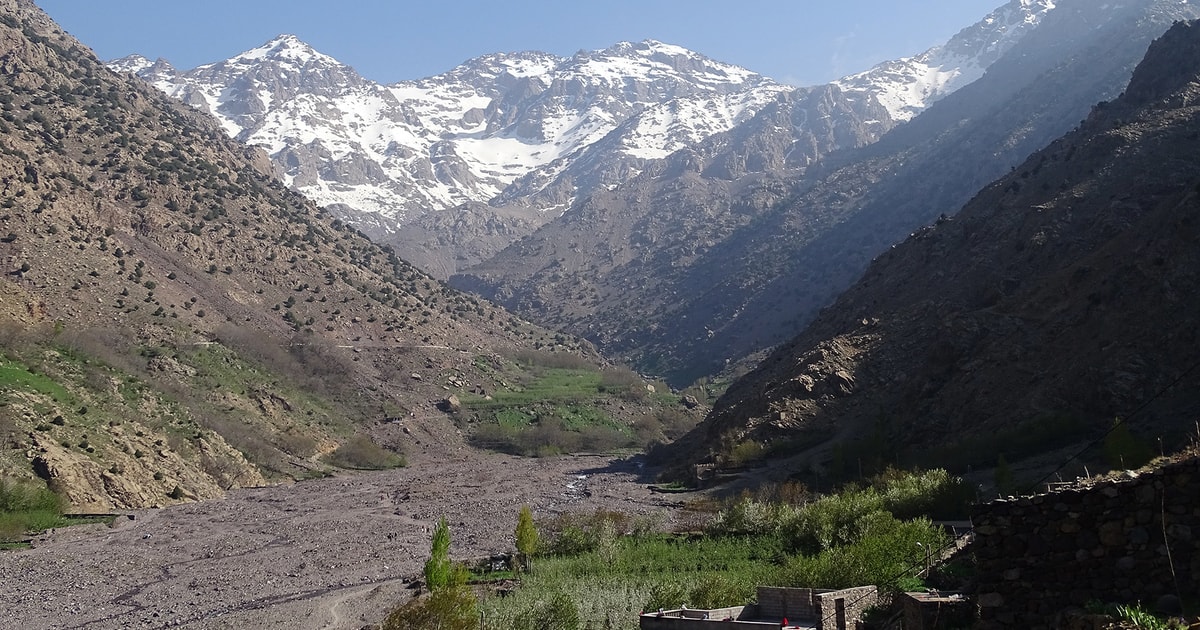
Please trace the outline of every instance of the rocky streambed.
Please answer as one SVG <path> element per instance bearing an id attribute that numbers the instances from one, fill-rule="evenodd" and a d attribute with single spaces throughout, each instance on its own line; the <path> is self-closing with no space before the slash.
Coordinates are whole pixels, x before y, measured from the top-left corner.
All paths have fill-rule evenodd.
<path id="1" fill-rule="evenodd" d="M 637 514 L 661 513 L 668 521 L 674 516 L 673 497 L 651 493 L 637 461 L 598 456 L 527 459 L 474 452 L 455 460 L 427 460 L 399 470 L 350 474 L 293 484 L 237 490 L 218 500 L 122 514 L 112 525 L 89 525 L 56 530 L 35 538 L 33 549 L 0 553 L 0 627 L 15 628 L 355 628 L 379 621 L 389 608 L 409 597 L 411 581 L 419 575 L 428 552 L 433 523 L 445 515 L 451 526 L 454 557 L 474 557 L 511 550 L 519 506 L 529 504 L 537 516 L 608 509 Z"/>

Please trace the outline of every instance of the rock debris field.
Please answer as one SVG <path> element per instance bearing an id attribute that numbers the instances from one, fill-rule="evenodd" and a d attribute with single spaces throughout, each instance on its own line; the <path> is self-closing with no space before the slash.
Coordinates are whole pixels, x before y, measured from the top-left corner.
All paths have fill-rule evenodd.
<path id="1" fill-rule="evenodd" d="M 444 514 L 451 526 L 453 557 L 464 558 L 511 551 L 519 506 L 529 504 L 538 518 L 561 513 L 612 509 L 634 514 L 661 514 L 668 523 L 675 510 L 671 497 L 650 492 L 637 461 L 598 456 L 527 459 L 479 453 L 452 461 L 431 461 L 392 471 L 347 474 L 299 483 L 233 491 L 221 500 L 124 513 L 111 525 L 89 525 L 54 530 L 35 538 L 33 549 L 0 553 L 0 627 L 26 629 L 51 628 L 357 628 L 380 621 L 389 609 L 411 596 L 410 583 L 419 576 L 428 553 L 433 524 Z"/>

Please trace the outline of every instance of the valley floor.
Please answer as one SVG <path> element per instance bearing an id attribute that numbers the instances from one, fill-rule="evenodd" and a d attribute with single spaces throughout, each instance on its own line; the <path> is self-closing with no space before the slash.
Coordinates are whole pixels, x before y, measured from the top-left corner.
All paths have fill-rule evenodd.
<path id="1" fill-rule="evenodd" d="M 84 526 L 51 531 L 35 539 L 33 549 L 0 553 L 0 627 L 29 629 L 46 628 L 358 628 L 379 621 L 391 607 L 407 598 L 409 581 L 420 574 L 429 549 L 432 526 L 444 514 L 451 526 L 454 558 L 473 557 L 511 550 L 519 506 L 529 504 L 538 518 L 564 512 L 610 509 L 635 514 L 661 513 L 669 520 L 673 511 L 671 498 L 649 492 L 637 461 L 598 456 L 527 459 L 473 452 L 455 461 L 430 460 L 392 471 L 351 474 L 301 483 L 233 491 L 221 500 L 130 513 L 135 518 L 119 517 L 113 526 Z"/>

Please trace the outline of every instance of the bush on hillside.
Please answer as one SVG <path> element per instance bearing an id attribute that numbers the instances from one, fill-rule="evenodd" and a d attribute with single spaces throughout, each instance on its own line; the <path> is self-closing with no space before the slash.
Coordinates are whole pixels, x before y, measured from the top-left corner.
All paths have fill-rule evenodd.
<path id="1" fill-rule="evenodd" d="M 36 482 L 20 481 L 5 477 L 0 477 L 0 541 L 7 541 L 19 538 L 29 531 L 59 526 L 65 505 L 63 499 L 43 484 Z"/>
<path id="2" fill-rule="evenodd" d="M 379 470 L 406 466 L 405 458 L 381 447 L 365 436 L 357 435 L 341 445 L 328 457 L 329 463 L 342 468 L 372 470 Z"/>

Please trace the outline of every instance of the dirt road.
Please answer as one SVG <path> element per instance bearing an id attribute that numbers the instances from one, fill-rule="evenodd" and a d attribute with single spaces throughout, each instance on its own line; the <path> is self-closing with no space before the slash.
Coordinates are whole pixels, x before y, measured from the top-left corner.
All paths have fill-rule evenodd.
<path id="1" fill-rule="evenodd" d="M 234 491 L 222 500 L 131 513 L 133 519 L 122 517 L 111 527 L 99 525 L 61 529 L 36 539 L 34 549 L 0 553 L 0 627 L 25 629 L 56 628 L 245 628 L 356 629 L 379 620 L 388 609 L 409 596 L 408 581 L 419 575 L 429 548 L 432 525 L 443 515 L 451 525 L 454 557 L 472 557 L 511 550 L 518 508 L 527 503 L 538 517 L 562 512 L 613 509 L 639 514 L 660 513 L 670 519 L 672 498 L 649 492 L 637 461 L 598 456 L 528 459 L 474 453 L 462 461 L 428 461 L 400 470 L 353 474 L 295 484 Z"/>

